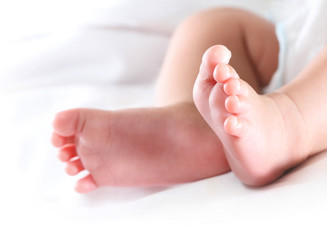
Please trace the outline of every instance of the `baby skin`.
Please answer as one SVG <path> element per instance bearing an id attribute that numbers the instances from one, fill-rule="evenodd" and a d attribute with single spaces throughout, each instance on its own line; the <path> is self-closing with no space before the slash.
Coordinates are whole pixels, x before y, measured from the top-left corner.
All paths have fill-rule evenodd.
<path id="1" fill-rule="evenodd" d="M 54 132 L 52 138 L 53 145 L 59 148 L 58 158 L 66 163 L 66 173 L 74 176 L 87 169 L 88 174 L 76 182 L 75 190 L 83 194 L 104 186 L 159 186 L 190 182 L 218 175 L 232 170 L 243 183 L 253 186 L 263 185 L 272 182 L 290 168 L 302 162 L 309 156 L 327 149 L 326 107 L 327 97 L 327 71 L 325 65 L 327 61 L 327 46 L 323 49 L 305 69 L 290 83 L 270 94 L 260 95 L 257 91 L 269 83 L 277 64 L 277 48 L 273 25 L 254 15 L 241 10 L 229 9 L 213 9 L 190 18 L 175 32 L 161 75 L 162 107 L 131 109 L 117 111 L 104 111 L 93 109 L 73 109 L 58 113 L 53 121 Z M 235 56 L 231 59 L 231 52 L 224 46 L 215 43 L 228 45 Z M 225 27 L 226 20 L 230 25 L 229 29 Z M 200 69 L 196 78 L 198 65 Z"/>
<path id="2" fill-rule="evenodd" d="M 219 174 L 229 171 L 229 165 L 238 177 L 245 183 L 251 185 L 260 185 L 270 182 L 278 177 L 287 169 L 295 164 L 292 160 L 306 157 L 306 155 L 299 156 L 297 151 L 298 135 L 294 134 L 294 123 L 288 122 L 284 116 L 288 114 L 288 119 L 293 122 L 299 122 L 297 112 L 287 98 L 281 94 L 263 95 L 258 95 L 247 83 L 240 79 L 237 73 L 228 63 L 231 54 L 228 49 L 222 46 L 214 46 L 205 53 L 194 89 L 195 104 L 218 138 L 212 133 L 195 112 L 193 107 L 184 104 L 161 108 L 133 109 L 113 112 L 88 109 L 75 109 L 58 113 L 54 122 L 53 144 L 59 148 L 59 158 L 67 163 L 66 172 L 70 175 L 75 175 L 86 169 L 91 173 L 78 181 L 75 190 L 82 193 L 91 191 L 101 186 L 154 186 L 180 183 L 192 181 Z"/>
<path id="3" fill-rule="evenodd" d="M 302 137 L 306 128 L 299 112 L 294 104 L 286 95 L 280 92 L 267 95 L 260 95 L 247 83 L 240 79 L 236 71 L 228 64 L 231 54 L 229 50 L 223 46 L 213 46 L 205 53 L 195 85 L 193 94 L 195 103 L 198 109 L 204 118 L 217 135 L 222 142 L 225 155 L 231 168 L 236 175 L 245 183 L 252 186 L 265 184 L 274 180 L 284 173 L 284 171 L 307 157 L 307 153 L 297 151 L 303 143 Z M 217 56 L 224 56 L 225 62 L 218 62 Z"/>
<path id="4" fill-rule="evenodd" d="M 169 185 L 194 181 L 226 172 L 230 170 L 225 158 L 220 141 L 198 113 L 193 104 L 177 104 L 173 106 L 157 108 L 133 109 L 118 111 L 104 111 L 92 109 L 74 109 L 58 113 L 54 121 L 54 132 L 52 138 L 53 145 L 59 148 L 58 158 L 66 163 L 66 171 L 68 175 L 75 175 L 86 169 L 90 174 L 76 182 L 75 190 L 80 193 L 85 193 L 103 186 L 156 186 Z"/>

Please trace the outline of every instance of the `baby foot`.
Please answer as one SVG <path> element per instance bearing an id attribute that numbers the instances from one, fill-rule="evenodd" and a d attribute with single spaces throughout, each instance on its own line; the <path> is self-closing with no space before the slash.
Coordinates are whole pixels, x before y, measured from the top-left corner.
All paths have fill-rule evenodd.
<path id="1" fill-rule="evenodd" d="M 201 114 L 217 135 L 222 142 L 226 156 L 232 170 L 245 184 L 254 185 L 262 185 L 270 182 L 282 175 L 284 171 L 295 164 L 295 159 L 300 159 L 296 151 L 299 144 L 298 135 L 294 130 L 301 126 L 294 127 L 287 119 L 293 119 L 297 117 L 297 111 L 290 100 L 285 95 L 276 93 L 271 95 L 258 95 L 252 87 L 248 85 L 245 81 L 241 80 L 236 72 L 228 63 L 231 55 L 228 49 L 223 46 L 218 45 L 210 48 L 204 55 L 200 70 L 194 89 L 194 99 L 197 107 Z"/>
<path id="2" fill-rule="evenodd" d="M 52 141 L 54 146 L 59 147 L 59 158 L 67 163 L 66 172 L 70 175 L 75 175 L 84 170 L 90 172 L 87 176 L 77 181 L 75 191 L 82 193 L 88 192 L 102 186 L 151 186 L 166 185 L 193 181 L 213 176 L 229 171 L 229 166 L 225 158 L 220 141 L 203 119 L 193 104 L 181 104 L 163 108 L 135 109 L 114 112 L 86 109 L 75 109 L 58 113 L 54 121 L 54 131 Z"/>

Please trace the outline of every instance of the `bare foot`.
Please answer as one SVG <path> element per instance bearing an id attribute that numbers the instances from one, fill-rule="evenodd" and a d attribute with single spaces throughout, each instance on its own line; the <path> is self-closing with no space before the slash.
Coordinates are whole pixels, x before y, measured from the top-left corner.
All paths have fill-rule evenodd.
<path id="1" fill-rule="evenodd" d="M 74 109 L 58 113 L 54 121 L 54 131 L 52 141 L 53 145 L 60 148 L 58 158 L 67 163 L 66 172 L 70 175 L 75 175 L 86 169 L 90 174 L 76 182 L 75 191 L 83 193 L 91 191 L 101 186 L 141 186 L 166 185 L 192 181 L 209 177 L 229 171 L 229 166 L 225 158 L 221 143 L 215 134 L 203 119 L 193 104 L 186 103 L 162 108 L 134 109 L 113 112 L 87 109 Z"/>
<path id="2" fill-rule="evenodd" d="M 245 184 L 254 185 L 262 185 L 270 182 L 282 175 L 284 171 L 293 166 L 301 159 L 305 158 L 306 154 L 300 151 L 302 142 L 301 128 L 304 129 L 304 125 L 299 113 L 295 105 L 285 94 L 279 93 L 268 95 L 258 95 L 245 81 L 241 80 L 235 70 L 228 64 L 231 54 L 228 49 L 220 45 L 209 48 L 203 58 L 200 70 L 194 89 L 194 98 L 197 108 L 222 142 L 226 156 L 232 170 Z M 219 61 L 219 59 L 224 59 L 224 61 Z"/>

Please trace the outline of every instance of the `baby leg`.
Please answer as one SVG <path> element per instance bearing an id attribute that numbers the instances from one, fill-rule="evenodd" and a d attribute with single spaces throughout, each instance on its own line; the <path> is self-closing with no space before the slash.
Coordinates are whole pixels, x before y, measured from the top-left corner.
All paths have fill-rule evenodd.
<path id="1" fill-rule="evenodd" d="M 293 103 L 297 109 L 301 119 L 304 124 L 304 134 L 300 137 L 305 143 L 297 150 L 305 151 L 308 156 L 325 150 L 327 149 L 327 129 L 326 125 L 327 121 L 327 110 L 326 106 L 327 100 L 327 70 L 326 66 L 327 58 L 327 45 L 325 45 L 321 52 L 315 57 L 311 63 L 302 70 L 294 80 L 277 91 L 279 93 L 286 95 Z M 298 161 L 294 162 L 298 164 Z"/>
<path id="2" fill-rule="evenodd" d="M 233 54 L 230 64 L 235 68 L 240 76 L 244 79 L 257 91 L 268 84 L 273 74 L 277 68 L 278 58 L 278 43 L 275 33 L 275 29 L 273 24 L 253 14 L 242 10 L 229 8 L 217 8 L 204 11 L 192 16 L 180 25 L 175 32 L 169 47 L 159 76 L 157 88 L 157 101 L 158 105 L 167 105 L 187 101 L 193 103 L 193 90 L 195 79 L 198 74 L 203 54 L 210 47 L 217 44 L 225 45 Z M 210 67 L 211 72 L 215 66 L 221 60 L 218 55 Z"/>

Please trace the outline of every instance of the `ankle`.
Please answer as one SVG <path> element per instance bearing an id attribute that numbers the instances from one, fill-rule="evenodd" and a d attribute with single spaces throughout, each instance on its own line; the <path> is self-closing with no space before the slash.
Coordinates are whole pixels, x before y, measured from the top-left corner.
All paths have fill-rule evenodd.
<path id="1" fill-rule="evenodd" d="M 287 138 L 286 145 L 288 160 L 288 168 L 293 167 L 301 162 L 305 159 L 310 155 L 310 137 L 308 128 L 303 116 L 296 103 L 287 93 L 283 92 L 276 93 L 268 94 L 274 101 L 278 107 L 285 123 L 284 127 Z"/>

